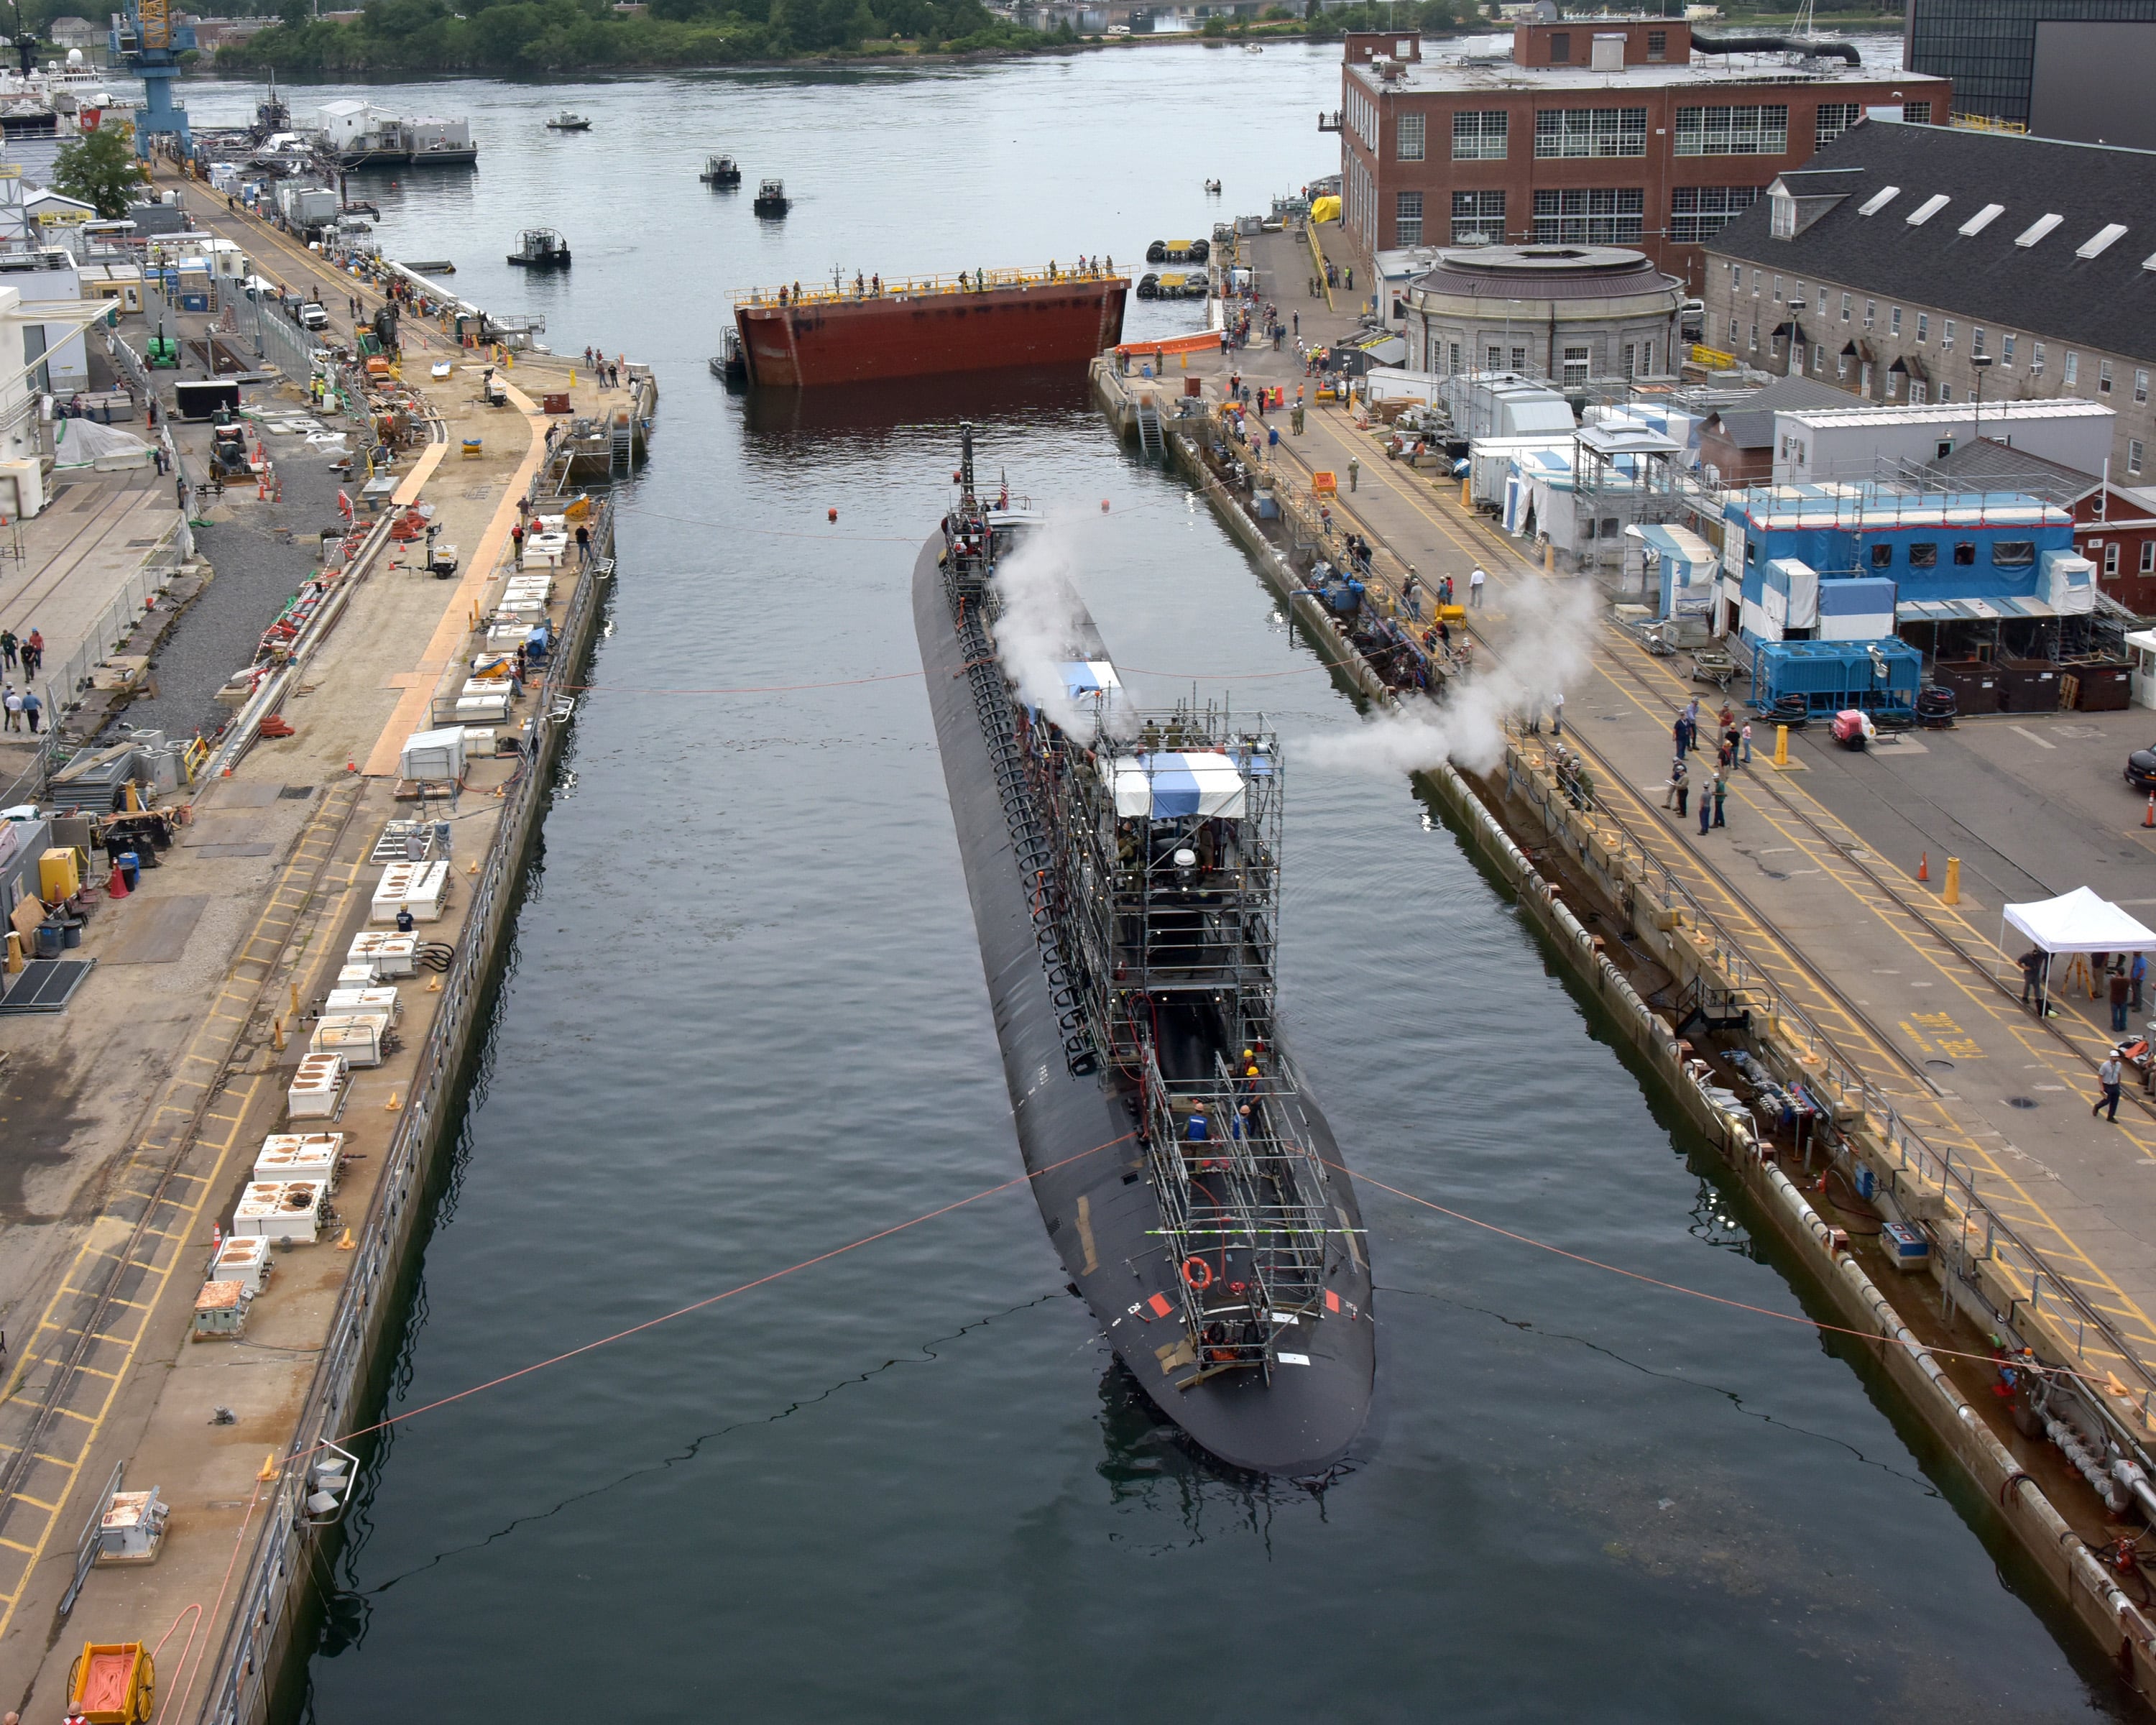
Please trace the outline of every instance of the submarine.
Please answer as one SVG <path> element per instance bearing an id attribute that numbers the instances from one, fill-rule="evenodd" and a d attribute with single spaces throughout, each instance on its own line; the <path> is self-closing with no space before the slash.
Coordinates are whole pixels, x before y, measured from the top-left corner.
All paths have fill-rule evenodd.
<path id="1" fill-rule="evenodd" d="M 1024 504 L 978 490 L 971 425 L 963 426 L 954 503 L 916 556 L 911 594 L 921 658 L 1023 1163 L 1051 1242 L 1114 1352 L 1151 1401 L 1205 1454 L 1235 1470 L 1297 1478 L 1322 1476 L 1345 1457 L 1368 1417 L 1377 1358 L 1370 1254 L 1353 1183 L 1331 1128 L 1281 1043 L 1276 1019 L 1283 755 L 1263 722 L 1195 701 L 1152 712 L 1132 706 L 1096 627 L 1074 592 L 1053 607 L 1064 638 L 1053 666 L 1008 663 L 997 638 L 1007 598 L 996 570 L 1041 522 Z M 1029 699 L 1027 679 L 1060 680 L 1061 699 Z"/>

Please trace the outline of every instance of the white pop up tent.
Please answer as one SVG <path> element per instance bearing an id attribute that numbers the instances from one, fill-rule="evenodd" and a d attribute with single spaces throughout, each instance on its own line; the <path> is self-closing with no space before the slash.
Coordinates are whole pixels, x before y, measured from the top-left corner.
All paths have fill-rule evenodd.
<path id="1" fill-rule="evenodd" d="M 2127 912 L 2085 886 L 2052 899 L 2004 906 L 2003 920 L 2047 955 L 2156 952 L 2156 935 Z M 2048 1007 L 2048 963 L 2041 991 Z M 2004 927 L 2000 944 L 2005 946 Z"/>

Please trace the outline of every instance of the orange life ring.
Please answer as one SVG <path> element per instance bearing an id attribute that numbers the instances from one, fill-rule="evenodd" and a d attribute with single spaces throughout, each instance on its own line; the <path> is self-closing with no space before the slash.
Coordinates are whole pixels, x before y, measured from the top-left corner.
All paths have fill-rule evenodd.
<path id="1" fill-rule="evenodd" d="M 1200 1256 L 1194 1255 L 1184 1260 L 1182 1269 L 1182 1275 L 1188 1286 L 1194 1291 L 1202 1291 L 1209 1286 L 1214 1278 L 1214 1273 L 1210 1265 Z"/>

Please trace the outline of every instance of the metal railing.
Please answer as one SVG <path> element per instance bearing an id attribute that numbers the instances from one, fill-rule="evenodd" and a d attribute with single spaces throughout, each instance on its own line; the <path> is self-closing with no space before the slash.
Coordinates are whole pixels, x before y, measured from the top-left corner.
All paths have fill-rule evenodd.
<path id="1" fill-rule="evenodd" d="M 1953 1230 L 1939 1245 L 1955 1248 L 1963 1276 L 1979 1262 L 2004 1271 L 2010 1298 L 2009 1324 L 2025 1300 L 2031 1314 L 2048 1317 L 2062 1340 L 2070 1333 L 2074 1359 L 2083 1372 L 2116 1370 L 2133 1376 L 2144 1414 L 2156 1403 L 2156 1368 L 2120 1335 L 2112 1323 L 1983 1198 L 1978 1189 L 1979 1173 L 1967 1156 L 1958 1163 L 1952 1150 L 1935 1146 L 1819 1024 L 1751 959 L 1688 887 L 1629 824 L 1603 803 L 1588 809 L 1620 870 L 1637 870 L 1636 891 L 1645 891 L 1664 912 L 1678 912 L 1706 944 L 1712 960 L 1733 988 L 1753 997 L 1756 1007 L 1812 1069 L 1804 1079 L 1807 1093 L 1837 1124 L 1859 1109 L 1872 1121 L 1900 1171 L 1920 1186 L 1936 1189 Z M 1573 798 L 1559 791 L 1537 794 L 1539 773 L 1558 776 L 1543 740 L 1514 727 L 1506 762 L 1510 788 L 1545 813 L 1545 824 L 1555 831 L 1564 824 L 1548 809 L 1552 794 L 1577 808 Z M 2108 1345 L 2109 1356 L 2092 1363 L 2086 1351 L 2092 1337 Z M 2017 1281 L 2028 1292 L 2014 1292 Z"/>
<path id="2" fill-rule="evenodd" d="M 864 286 L 858 290 L 850 284 L 787 284 L 776 288 L 737 290 L 732 302 L 737 306 L 809 305 L 859 303 L 864 300 L 969 293 L 1014 286 L 1058 285 L 1076 282 L 1117 280 L 1124 278 L 1104 264 L 1098 269 L 1057 268 L 1052 275 L 1048 270 L 1003 269 L 881 280 L 880 290 L 863 277 Z"/>
<path id="3" fill-rule="evenodd" d="M 265 1716 L 275 1677 L 267 1656 L 280 1636 L 286 1590 L 308 1581 L 312 1563 L 303 1513 L 307 1470 L 290 1465 L 352 1424 L 356 1401 L 365 1389 L 358 1375 L 377 1321 L 373 1309 L 398 1258 L 398 1223 L 424 1187 L 425 1155 L 437 1126 L 452 1102 L 468 1020 L 476 1009 L 499 946 L 484 935 L 501 898 L 516 890 L 528 829 L 545 798 L 547 776 L 531 757 L 506 789 L 501 823 L 476 881 L 454 959 L 440 979 L 444 996 L 414 1072 L 408 1105 L 396 1127 L 294 1440 L 269 1499 L 265 1524 L 214 1661 L 216 1675 L 203 1717 L 214 1725 L 239 1725 Z M 599 597 L 613 544 L 614 499 L 608 497 L 594 521 L 594 544 L 608 552 L 581 574 L 557 639 L 565 643 L 580 639 Z M 550 662 L 534 708 L 544 725 L 559 722 L 573 711 L 577 675 L 565 651 Z"/>

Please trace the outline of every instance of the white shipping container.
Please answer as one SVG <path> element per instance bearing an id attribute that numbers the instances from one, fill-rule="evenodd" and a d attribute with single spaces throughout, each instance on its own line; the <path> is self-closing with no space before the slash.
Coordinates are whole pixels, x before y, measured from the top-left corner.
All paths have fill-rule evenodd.
<path id="1" fill-rule="evenodd" d="M 354 964 L 365 963 L 370 966 L 372 978 L 385 979 L 410 977 L 415 973 L 416 936 L 371 930 L 355 935 L 348 950 L 348 960 Z"/>
<path id="2" fill-rule="evenodd" d="M 379 1066 L 383 1057 L 382 1045 L 392 1026 L 389 1014 L 379 1012 L 330 1013 L 317 1020 L 310 1042 L 310 1053 L 340 1055 L 353 1069 Z"/>
<path id="3" fill-rule="evenodd" d="M 387 1013 L 393 1025 L 401 1019 L 401 1002 L 394 987 L 371 984 L 341 988 L 331 990 L 324 1005 L 327 1014 L 363 1013 Z"/>
<path id="4" fill-rule="evenodd" d="M 263 1291 L 273 1266 L 270 1240 L 259 1235 L 234 1236 L 224 1241 L 214 1256 L 207 1280 L 213 1281 L 240 1281 L 251 1296 L 259 1296 Z"/>
<path id="5" fill-rule="evenodd" d="M 288 1089 L 288 1117 L 294 1119 L 333 1117 L 336 1113 L 347 1077 L 347 1066 L 341 1055 L 334 1054 L 312 1054 L 302 1058 Z"/>
<path id="6" fill-rule="evenodd" d="M 346 1136 L 342 1132 L 274 1134 L 265 1137 L 255 1159 L 252 1178 L 258 1183 L 300 1178 L 322 1180 L 331 1193 L 336 1190 L 338 1164 Z"/>
<path id="7" fill-rule="evenodd" d="M 235 1236 L 251 1236 L 290 1244 L 315 1244 L 319 1234 L 321 1207 L 326 1191 L 326 1183 L 314 1179 L 253 1183 L 244 1189 L 234 1214 L 232 1232 Z"/>
<path id="8" fill-rule="evenodd" d="M 465 773 L 465 758 L 461 731 L 456 727 L 442 727 L 414 733 L 408 737 L 400 754 L 399 773 L 405 780 L 461 782 Z"/>
<path id="9" fill-rule="evenodd" d="M 501 723 L 509 718 L 511 700 L 506 691 L 506 685 L 501 685 L 505 692 L 490 695 L 469 695 L 460 697 L 455 703 L 453 714 L 461 726 L 481 726 Z"/>

